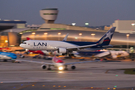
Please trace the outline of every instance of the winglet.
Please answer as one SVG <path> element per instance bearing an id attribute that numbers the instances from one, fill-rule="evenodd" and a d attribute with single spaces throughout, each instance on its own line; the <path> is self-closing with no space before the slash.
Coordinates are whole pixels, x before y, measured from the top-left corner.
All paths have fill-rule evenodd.
<path id="1" fill-rule="evenodd" d="M 67 41 L 67 38 L 69 33 L 67 33 L 67 34 L 63 40 L 63 41 Z"/>

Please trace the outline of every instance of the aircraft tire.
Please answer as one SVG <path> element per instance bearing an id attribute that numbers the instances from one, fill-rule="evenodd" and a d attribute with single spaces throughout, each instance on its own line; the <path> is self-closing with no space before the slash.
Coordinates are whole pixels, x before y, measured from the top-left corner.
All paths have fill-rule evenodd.
<path id="1" fill-rule="evenodd" d="M 64 68 L 64 70 L 68 70 L 68 68 Z"/>
<path id="2" fill-rule="evenodd" d="M 71 66 L 71 69 L 74 70 L 76 69 L 76 66 Z"/>
<path id="3" fill-rule="evenodd" d="M 5 60 L 4 58 L 3 62 L 7 62 L 6 58 Z"/>
<path id="4" fill-rule="evenodd" d="M 49 70 L 51 70 L 51 68 L 46 69 Z"/>
<path id="5" fill-rule="evenodd" d="M 19 57 L 24 58 L 26 57 L 22 55 Z"/>

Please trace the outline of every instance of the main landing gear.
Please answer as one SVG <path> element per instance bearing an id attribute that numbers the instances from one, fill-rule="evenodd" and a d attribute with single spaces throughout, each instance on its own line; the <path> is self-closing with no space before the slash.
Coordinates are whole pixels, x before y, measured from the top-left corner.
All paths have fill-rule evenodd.
<path id="1" fill-rule="evenodd" d="M 50 66 L 49 64 L 47 70 L 51 70 Z"/>
<path id="2" fill-rule="evenodd" d="M 67 65 L 66 65 L 64 69 L 64 70 L 68 70 Z"/>

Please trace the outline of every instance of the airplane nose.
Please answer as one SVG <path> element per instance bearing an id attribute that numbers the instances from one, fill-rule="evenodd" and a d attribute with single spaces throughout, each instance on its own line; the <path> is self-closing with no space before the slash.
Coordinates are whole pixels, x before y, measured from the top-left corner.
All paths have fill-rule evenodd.
<path id="1" fill-rule="evenodd" d="M 21 47 L 23 45 L 20 44 L 19 46 Z"/>
<path id="2" fill-rule="evenodd" d="M 21 47 L 21 43 L 19 46 Z"/>

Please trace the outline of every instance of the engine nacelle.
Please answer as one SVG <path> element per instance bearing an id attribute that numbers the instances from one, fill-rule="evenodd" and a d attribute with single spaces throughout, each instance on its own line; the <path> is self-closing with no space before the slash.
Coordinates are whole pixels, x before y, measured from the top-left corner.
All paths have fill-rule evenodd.
<path id="1" fill-rule="evenodd" d="M 71 66 L 71 70 L 72 68 L 73 70 L 76 69 L 76 66 Z"/>
<path id="2" fill-rule="evenodd" d="M 112 55 L 112 58 L 115 59 L 117 58 L 117 55 Z"/>
<path id="3" fill-rule="evenodd" d="M 67 53 L 67 50 L 64 48 L 59 48 L 58 51 L 58 53 Z"/>
<path id="4" fill-rule="evenodd" d="M 42 67 L 41 65 L 42 69 L 46 69 L 46 65 L 42 65 Z"/>

